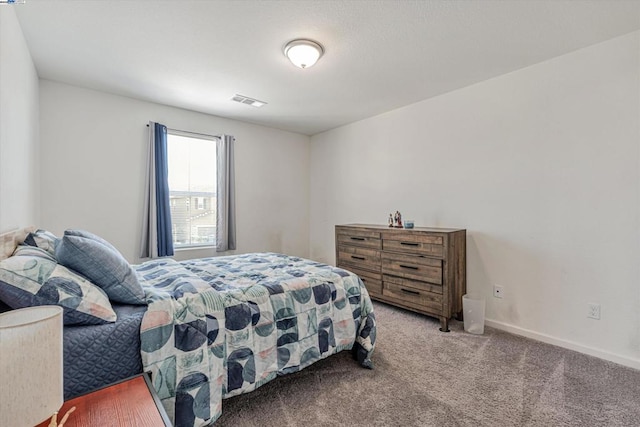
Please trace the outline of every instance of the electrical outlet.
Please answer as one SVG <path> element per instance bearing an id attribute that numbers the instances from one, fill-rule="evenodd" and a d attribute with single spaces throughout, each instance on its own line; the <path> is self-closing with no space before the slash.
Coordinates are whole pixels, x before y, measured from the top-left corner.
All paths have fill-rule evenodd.
<path id="1" fill-rule="evenodd" d="M 502 286 L 494 285 L 493 290 L 493 296 L 496 298 L 503 298 L 504 290 L 504 289 Z"/>
<path id="2" fill-rule="evenodd" d="M 601 308 L 599 304 L 588 303 L 588 309 L 587 316 L 588 318 L 592 318 L 598 320 L 600 320 Z"/>

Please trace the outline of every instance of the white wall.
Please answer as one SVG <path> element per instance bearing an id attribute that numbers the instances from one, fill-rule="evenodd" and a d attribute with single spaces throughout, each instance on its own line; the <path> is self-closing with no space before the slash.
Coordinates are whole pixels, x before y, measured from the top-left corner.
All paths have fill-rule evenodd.
<path id="1" fill-rule="evenodd" d="M 38 77 L 13 7 L 0 7 L 0 233 L 15 228 L 36 224 L 38 220 L 38 159 L 37 155 L 38 141 Z"/>
<path id="2" fill-rule="evenodd" d="M 309 138 L 302 135 L 85 89 L 45 80 L 40 81 L 40 101 L 42 197 L 42 220 L 40 226 L 59 234 L 68 228 L 82 228 L 102 236 L 116 246 L 130 262 L 138 262 L 148 135 L 146 124 L 150 120 L 162 123 L 171 128 L 210 134 L 227 133 L 235 136 L 237 212 L 237 253 L 257 251 L 273 251 L 308 257 L 309 203 Z M 214 256 L 214 250 L 179 252 L 175 258 Z"/>
<path id="3" fill-rule="evenodd" d="M 311 138 L 311 258 L 334 263 L 334 224 L 356 222 L 385 224 L 390 211 L 401 210 L 405 219 L 414 219 L 417 226 L 446 226 L 467 228 L 467 255 L 468 289 L 486 297 L 488 324 L 640 368 L 639 218 L 640 210 L 640 31 L 478 84 L 317 135 Z M 602 320 L 586 318 L 588 302 L 602 304 Z M 504 286 L 505 298 L 500 300 L 492 297 L 492 284 Z"/>

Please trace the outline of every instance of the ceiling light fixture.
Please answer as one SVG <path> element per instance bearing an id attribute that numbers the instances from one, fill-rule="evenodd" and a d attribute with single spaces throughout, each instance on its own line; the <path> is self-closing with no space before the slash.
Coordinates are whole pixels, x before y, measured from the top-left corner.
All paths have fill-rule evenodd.
<path id="1" fill-rule="evenodd" d="M 306 39 L 297 39 L 291 41 L 284 46 L 284 55 L 296 66 L 300 68 L 308 68 L 314 65 L 324 52 L 324 48 L 318 43 L 314 41 Z"/>

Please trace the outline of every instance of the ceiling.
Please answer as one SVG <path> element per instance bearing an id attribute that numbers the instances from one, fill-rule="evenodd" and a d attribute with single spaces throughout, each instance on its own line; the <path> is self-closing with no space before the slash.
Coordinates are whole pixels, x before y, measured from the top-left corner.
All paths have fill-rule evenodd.
<path id="1" fill-rule="evenodd" d="M 464 0 L 382 1 L 272 1 L 104 0 L 84 1 L 28 0 L 26 4 L 14 6 L 40 77 L 191 110 L 311 135 L 504 74 L 599 42 L 640 29 L 640 1 L 609 0 L 468 1 Z M 282 51 L 284 45 L 294 38 L 311 38 L 324 45 L 325 54 L 313 68 L 302 70 L 289 63 Z M 260 109 L 229 100 L 236 93 L 269 102 Z"/>

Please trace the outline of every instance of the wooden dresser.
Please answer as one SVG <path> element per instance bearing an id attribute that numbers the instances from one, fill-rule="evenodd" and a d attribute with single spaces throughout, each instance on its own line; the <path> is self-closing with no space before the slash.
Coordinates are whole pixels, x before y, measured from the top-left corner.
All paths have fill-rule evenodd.
<path id="1" fill-rule="evenodd" d="M 454 315 L 460 319 L 462 315 L 462 296 L 466 291 L 466 229 L 426 228 L 401 229 L 376 225 L 350 224 L 336 226 L 336 260 L 337 266 L 356 273 L 363 281 L 372 299 L 378 300 L 410 310 L 438 318 L 441 323 L 441 331 L 448 332 L 448 321 Z"/>

